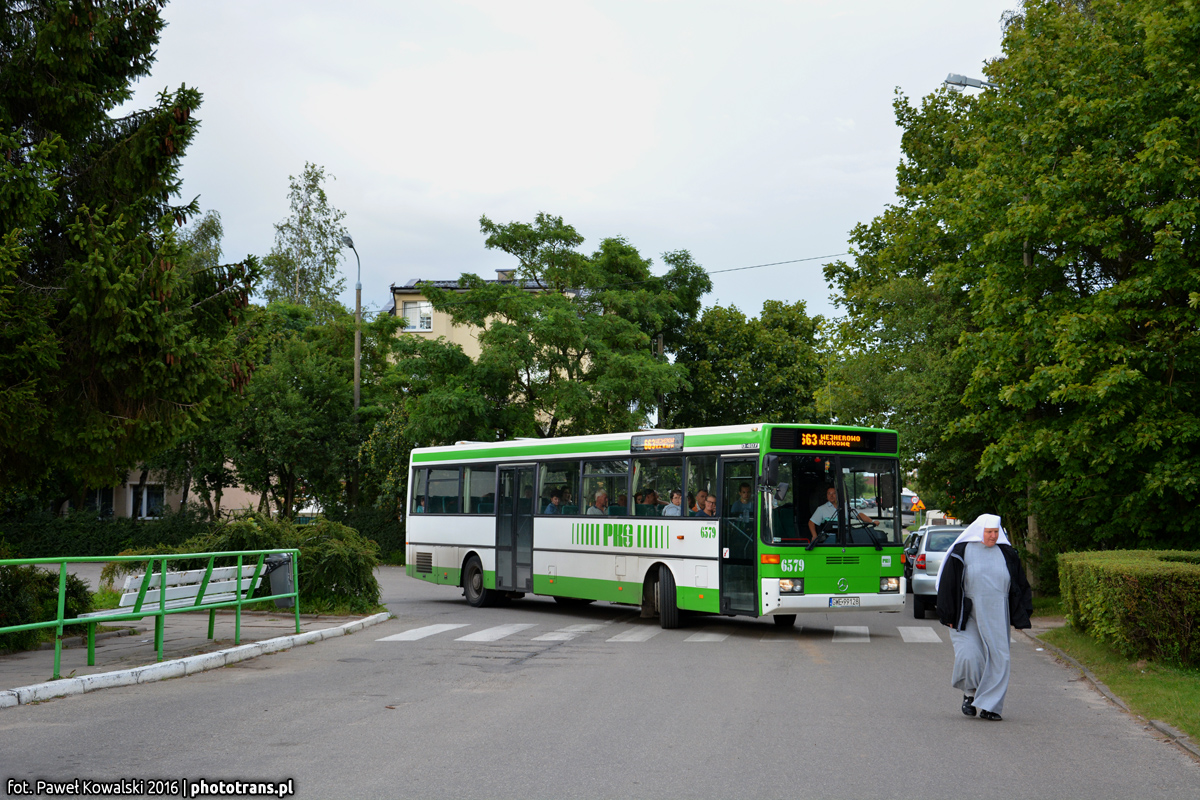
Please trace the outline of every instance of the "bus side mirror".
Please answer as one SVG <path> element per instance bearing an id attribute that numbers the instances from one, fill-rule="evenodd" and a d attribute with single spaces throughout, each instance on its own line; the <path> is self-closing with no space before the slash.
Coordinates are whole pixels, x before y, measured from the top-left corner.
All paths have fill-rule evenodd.
<path id="1" fill-rule="evenodd" d="M 769 454 L 764 457 L 763 471 L 760 483 L 766 486 L 773 486 L 778 483 L 779 459 L 777 455 Z"/>

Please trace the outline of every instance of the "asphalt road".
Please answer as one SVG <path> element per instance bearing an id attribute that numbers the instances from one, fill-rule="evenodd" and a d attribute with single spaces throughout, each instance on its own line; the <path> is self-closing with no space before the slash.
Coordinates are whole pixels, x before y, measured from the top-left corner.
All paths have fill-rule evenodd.
<path id="1" fill-rule="evenodd" d="M 991 723 L 961 715 L 960 696 L 948 685 L 953 653 L 945 629 L 907 614 L 853 613 L 801 617 L 802 629 L 781 635 L 769 621 L 697 617 L 683 629 L 663 632 L 632 609 L 604 604 L 568 609 L 538 597 L 491 609 L 471 610 L 452 588 L 424 585 L 390 569 L 384 577 L 385 601 L 398 618 L 350 636 L 263 657 L 185 679 L 111 690 L 0 711 L 0 779 L 131 778 L 293 780 L 299 798 L 445 797 L 470 798 L 648 797 L 918 798 L 1188 798 L 1200 797 L 1200 765 L 1120 711 L 1018 633 L 1013 648 L 1013 676 L 1003 722 Z"/>

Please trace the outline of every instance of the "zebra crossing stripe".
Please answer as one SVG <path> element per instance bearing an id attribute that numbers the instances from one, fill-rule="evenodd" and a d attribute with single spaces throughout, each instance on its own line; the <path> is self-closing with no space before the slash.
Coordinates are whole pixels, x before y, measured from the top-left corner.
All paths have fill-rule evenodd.
<path id="1" fill-rule="evenodd" d="M 576 624 L 536 637 L 531 641 L 567 641 L 575 639 L 582 633 L 591 632 L 604 627 L 602 624 Z"/>
<path id="2" fill-rule="evenodd" d="M 942 640 L 935 629 L 924 626 L 913 626 L 911 627 L 897 626 L 904 643 L 942 643 Z"/>
<path id="3" fill-rule="evenodd" d="M 642 642 L 647 641 L 662 632 L 662 628 L 645 625 L 632 628 L 608 639 L 607 642 Z"/>
<path id="4" fill-rule="evenodd" d="M 838 643 L 861 643 L 870 642 L 869 628 L 866 626 L 835 626 L 834 631 L 833 642 Z"/>
<path id="5" fill-rule="evenodd" d="M 536 627 L 537 624 L 519 623 L 517 624 L 507 624 L 493 627 L 457 638 L 455 641 L 480 642 L 488 642 L 497 641 L 524 630 Z"/>
<path id="6" fill-rule="evenodd" d="M 436 624 L 413 629 L 375 640 L 381 642 L 396 641 L 414 641 L 445 632 L 468 626 L 464 623 L 462 624 Z"/>
<path id="7" fill-rule="evenodd" d="M 727 633 L 720 633 L 706 628 L 687 637 L 684 642 L 719 642 L 725 640 L 730 635 Z"/>

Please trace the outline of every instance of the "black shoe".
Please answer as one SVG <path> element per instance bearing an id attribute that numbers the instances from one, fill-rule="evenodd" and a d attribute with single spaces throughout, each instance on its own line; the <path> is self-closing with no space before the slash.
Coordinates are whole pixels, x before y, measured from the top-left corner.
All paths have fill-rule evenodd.
<path id="1" fill-rule="evenodd" d="M 972 717 L 976 715 L 976 709 L 973 704 L 974 697 L 964 695 L 962 706 L 962 714 Z"/>
<path id="2" fill-rule="evenodd" d="M 980 719 L 994 721 L 1001 721 L 1002 719 L 1001 714 L 985 710 L 979 712 Z"/>

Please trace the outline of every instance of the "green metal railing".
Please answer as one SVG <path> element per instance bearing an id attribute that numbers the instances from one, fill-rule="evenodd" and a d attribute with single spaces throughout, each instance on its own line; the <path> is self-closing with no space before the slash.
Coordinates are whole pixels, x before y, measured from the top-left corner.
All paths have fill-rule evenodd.
<path id="1" fill-rule="evenodd" d="M 150 616 L 155 617 L 155 646 L 159 663 L 163 660 L 163 638 L 165 617 L 170 614 L 204 610 L 209 610 L 208 639 L 214 639 L 215 613 L 218 608 L 235 607 L 235 644 L 240 644 L 241 612 L 243 604 L 292 598 L 295 616 L 296 633 L 300 634 L 298 565 L 299 549 L 267 550 L 128 556 L 19 559 L 0 559 L 0 566 L 32 566 L 58 564 L 59 580 L 56 619 L 20 625 L 0 627 L 0 634 L 53 627 L 55 631 L 54 679 L 59 680 L 63 631 L 66 625 L 86 625 L 88 641 L 88 666 L 95 666 L 95 629 L 97 624 L 138 620 Z M 120 608 L 103 610 L 86 617 L 65 618 L 67 563 L 100 563 L 123 562 L 146 562 L 146 568 L 133 607 L 127 611 Z M 207 566 L 194 601 L 191 605 L 167 608 L 167 563 L 207 559 Z M 292 576 L 292 592 L 244 600 L 242 586 L 248 586 L 247 594 L 251 594 L 264 574 L 265 558 L 269 555 L 288 555 Z M 217 602 L 204 602 L 216 559 L 236 558 L 234 599 Z M 159 575 L 158 588 L 158 602 L 145 606 L 144 601 L 155 574 Z M 254 574 L 248 578 L 243 576 L 244 559 L 248 557 L 257 557 Z"/>

